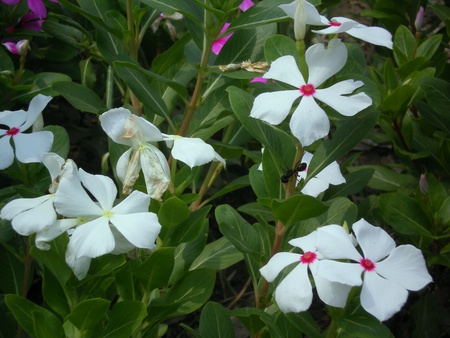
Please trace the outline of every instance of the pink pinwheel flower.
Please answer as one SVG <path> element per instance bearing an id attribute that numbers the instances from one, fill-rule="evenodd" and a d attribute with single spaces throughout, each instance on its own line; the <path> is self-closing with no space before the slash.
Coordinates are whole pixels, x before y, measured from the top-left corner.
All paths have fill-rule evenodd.
<path id="1" fill-rule="evenodd" d="M 297 99 L 301 98 L 300 103 L 293 113 L 290 122 L 290 128 L 294 136 L 296 136 L 303 146 L 307 146 L 328 134 L 330 127 L 330 123 L 325 112 L 318 104 L 316 100 L 322 101 L 342 115 L 347 116 L 352 116 L 369 106 L 372 102 L 371 98 L 364 93 L 348 96 L 355 90 L 363 85 L 363 81 L 345 80 L 323 89 L 319 88 L 325 81 L 343 68 L 347 59 L 347 50 L 344 44 L 338 39 L 334 39 L 329 42 L 328 49 L 322 44 L 315 44 L 306 50 L 306 59 L 309 77 L 306 82 L 301 73 L 293 56 L 282 56 L 273 62 L 268 72 L 263 75 L 264 78 L 275 80 L 292 85 L 295 89 L 260 94 L 255 100 L 251 110 L 250 116 L 274 125 L 280 124 L 288 115 L 293 104 Z"/>
<path id="2" fill-rule="evenodd" d="M 269 282 L 273 282 L 282 270 L 289 265 L 296 263 L 297 264 L 289 274 L 276 286 L 275 295 L 275 299 L 278 305 L 283 312 L 299 312 L 307 310 L 311 304 L 313 296 L 311 283 L 308 274 L 308 269 L 311 273 L 319 296 L 322 301 L 329 305 L 342 308 L 345 306 L 346 300 L 351 287 L 338 282 L 331 282 L 323 278 L 317 274 L 318 267 L 324 262 L 324 257 L 318 252 L 316 247 L 317 237 L 317 230 L 308 235 L 288 241 L 290 244 L 303 250 L 303 254 L 292 253 L 288 252 L 281 252 L 274 255 L 265 266 L 260 269 L 261 275 Z M 340 245 L 337 241 L 334 245 Z"/>
<path id="3" fill-rule="evenodd" d="M 16 43 L 12 42 L 8 42 L 2 43 L 8 50 L 10 52 L 17 55 L 23 55 L 29 48 L 29 40 L 23 39 L 25 40 L 21 40 Z"/>
<path id="4" fill-rule="evenodd" d="M 212 47 L 211 49 L 214 54 L 218 55 L 225 44 L 232 35 L 232 33 L 229 34 L 218 39 L 213 42 Z M 225 23 L 221 30 L 220 31 L 219 35 L 223 34 L 230 25 L 230 23 Z"/>
<path id="5" fill-rule="evenodd" d="M 323 261 L 317 270 L 317 274 L 327 280 L 355 286 L 363 284 L 360 297 L 362 307 L 368 312 L 381 321 L 389 319 L 394 313 L 398 312 L 406 301 L 408 296 L 408 290 L 417 292 L 433 280 L 427 271 L 425 261 L 420 250 L 410 245 L 401 245 L 396 247 L 394 240 L 383 229 L 376 227 L 362 219 L 353 224 L 353 229 L 362 254 L 356 249 L 347 233 L 342 227 L 336 226 L 330 229 L 330 226 L 319 228 L 317 232 L 317 245 L 318 251 L 330 260 Z M 349 259 L 352 263 L 331 260 Z"/>
<path id="6" fill-rule="evenodd" d="M 307 25 L 327 26 L 329 27 L 322 30 L 313 30 L 311 31 L 320 34 L 336 34 L 344 32 L 354 37 L 376 45 L 384 46 L 391 49 L 393 48 L 392 36 L 390 32 L 380 27 L 369 27 L 347 18 L 341 17 L 334 17 L 330 20 L 323 16 L 321 16 L 315 7 L 307 1 L 302 0 L 304 8 L 305 17 Z M 280 6 L 287 15 L 295 20 L 297 7 L 300 0 L 296 0 L 290 4 Z"/>
<path id="7" fill-rule="evenodd" d="M 18 161 L 24 163 L 41 162 L 42 155 L 49 151 L 53 142 L 53 134 L 49 131 L 41 131 L 29 133 L 23 133 L 32 126 L 39 117 L 42 111 L 52 98 L 39 94 L 31 100 L 28 111 L 21 110 L 15 111 L 6 111 L 0 112 L 0 170 L 8 168 L 14 162 L 14 152 Z M 14 151 L 11 145 L 11 140 L 14 140 Z M 4 130 L 1 126 L 5 126 L 8 128 Z"/>
<path id="8" fill-rule="evenodd" d="M 14 30 L 19 28 L 22 29 L 27 29 L 32 30 L 37 32 L 41 32 L 42 30 L 42 25 L 44 20 L 40 19 L 35 13 L 31 12 L 28 12 L 30 13 L 25 14 L 19 21 L 17 25 L 9 27 L 5 30 L 9 33 L 12 33 Z"/>

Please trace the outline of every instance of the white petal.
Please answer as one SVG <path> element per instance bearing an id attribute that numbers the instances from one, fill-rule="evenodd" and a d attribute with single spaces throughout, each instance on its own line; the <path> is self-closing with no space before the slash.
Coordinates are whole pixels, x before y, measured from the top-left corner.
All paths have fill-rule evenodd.
<path id="1" fill-rule="evenodd" d="M 108 218 L 104 217 L 100 217 L 98 218 L 78 226 L 71 235 L 69 245 L 73 248 L 74 254 L 76 258 L 85 257 L 94 258 L 111 252 L 115 248 L 114 238 L 109 226 Z"/>
<path id="2" fill-rule="evenodd" d="M 149 145 L 141 151 L 140 162 L 144 176 L 147 192 L 153 199 L 160 200 L 162 195 L 167 189 L 170 183 L 170 170 L 166 158 L 162 152 L 154 146 Z"/>
<path id="3" fill-rule="evenodd" d="M 321 260 L 318 266 L 317 271 L 317 275 L 331 282 L 335 282 L 352 286 L 357 286 L 362 284 L 362 277 L 363 269 L 359 263 L 346 263 L 337 261 L 327 260 Z"/>
<path id="4" fill-rule="evenodd" d="M 314 95 L 315 98 L 323 102 L 344 116 L 352 116 L 364 109 L 368 107 L 372 104 L 371 98 L 364 93 L 360 93 L 350 96 L 343 96 L 352 93 L 355 89 L 360 87 L 364 84 L 360 81 L 346 80 L 335 84 L 330 87 L 322 89 L 317 89 Z"/>
<path id="5" fill-rule="evenodd" d="M 315 252 L 316 250 L 317 233 L 318 232 L 314 231 L 309 234 L 305 236 L 293 239 L 291 239 L 288 243 L 293 246 L 295 246 L 303 250 L 303 252 L 310 251 Z"/>
<path id="6" fill-rule="evenodd" d="M 52 181 L 61 173 L 61 169 L 65 162 L 65 160 L 57 154 L 55 153 L 44 153 L 42 157 L 42 162 L 45 166 L 49 172 L 51 177 Z"/>
<path id="7" fill-rule="evenodd" d="M 103 129 L 106 133 L 113 141 L 117 143 L 131 146 L 132 142 L 127 138 L 123 138 L 125 131 L 125 126 L 127 122 L 130 118 L 132 114 L 129 110 L 121 107 L 122 108 L 117 108 L 111 109 L 104 113 L 99 117 L 100 122 Z"/>
<path id="8" fill-rule="evenodd" d="M 295 262 L 299 262 L 300 256 L 299 254 L 290 253 L 286 252 L 281 252 L 274 255 L 265 266 L 263 266 L 260 270 L 261 275 L 269 282 L 272 282 L 285 267 Z"/>
<path id="9" fill-rule="evenodd" d="M 399 311 L 406 301 L 407 300 L 408 292 L 397 284 L 381 277 L 373 271 L 364 273 L 364 281 L 360 298 L 362 307 L 371 314 L 381 321 L 387 320 L 394 314 Z"/>
<path id="10" fill-rule="evenodd" d="M 140 191 L 135 190 L 121 202 L 111 210 L 115 214 L 120 214 L 124 215 L 128 214 L 144 212 L 148 212 L 150 201 L 150 196 Z"/>
<path id="11" fill-rule="evenodd" d="M 304 1 L 304 9 L 306 13 L 306 23 L 309 25 L 325 25 L 328 23 L 328 19 L 323 16 L 321 16 L 315 7 L 315 6 L 306 1 Z"/>
<path id="12" fill-rule="evenodd" d="M 67 162 L 66 165 L 67 170 L 65 175 L 62 176 L 57 190 L 55 194 L 54 204 L 56 209 L 59 214 L 68 217 L 100 216 L 103 214 L 103 210 L 94 202 L 92 200 L 83 188 L 78 177 L 78 172 L 73 162 Z"/>
<path id="13" fill-rule="evenodd" d="M 316 197 L 321 193 L 327 189 L 328 189 L 329 185 L 329 183 L 324 180 L 316 178 L 311 178 L 313 179 L 308 180 L 307 184 L 302 188 L 301 192 L 306 195 L 313 196 L 311 197 Z"/>
<path id="14" fill-rule="evenodd" d="M 86 172 L 82 169 L 79 169 L 79 175 L 80 179 L 83 185 L 94 197 L 99 203 L 103 210 L 110 210 L 113 206 L 114 201 L 117 195 L 117 189 L 112 179 L 106 176 L 100 175 L 93 175 Z"/>
<path id="15" fill-rule="evenodd" d="M 290 124 L 290 128 L 295 137 L 299 140 L 304 147 L 305 147 L 326 136 L 329 132 L 330 124 L 328 118 L 323 109 L 318 106 L 313 97 L 307 97 L 303 96 L 298 106 L 291 117 Z"/>
<path id="16" fill-rule="evenodd" d="M 321 30 L 312 30 L 312 32 L 319 34 L 338 34 L 344 32 L 346 32 L 351 29 L 357 26 L 359 22 L 345 18 L 336 17 L 331 19 L 331 21 L 338 22 L 342 25 L 338 26 L 329 25 L 329 27 Z"/>
<path id="17" fill-rule="evenodd" d="M 161 229 L 161 226 L 158 221 L 156 214 L 148 212 L 140 213 L 124 215 L 114 214 L 110 219 L 110 221 L 123 236 L 132 244 L 139 248 L 151 249 L 152 251 L 155 247 L 155 241 Z"/>
<path id="18" fill-rule="evenodd" d="M 44 153 L 50 152 L 54 137 L 50 131 L 41 131 L 38 132 L 27 134 L 20 133 L 13 137 L 15 146 L 15 151 L 17 159 L 22 163 L 41 162 L 41 159 Z"/>
<path id="19" fill-rule="evenodd" d="M 384 46 L 390 49 L 393 49 L 392 34 L 388 31 L 380 27 L 368 27 L 360 24 L 346 33 L 354 37 L 376 45 Z"/>
<path id="20" fill-rule="evenodd" d="M 52 224 L 46 227 L 40 231 L 36 233 L 35 241 L 36 247 L 42 250 L 49 250 L 51 245 L 47 244 L 68 230 L 80 224 L 80 219 L 71 219 L 65 219 L 57 220 Z"/>
<path id="21" fill-rule="evenodd" d="M 5 110 L 7 111 L 0 112 L 0 125 L 5 125 L 9 127 L 7 130 L 12 128 L 14 127 L 19 128 L 21 133 L 22 132 L 26 130 L 25 129 L 21 129 L 22 125 L 25 124 L 28 114 L 27 112 L 23 110 L 11 111 Z M 6 131 L 5 129 L 2 129 L 2 133 L 0 135 L 4 135 Z"/>
<path id="22" fill-rule="evenodd" d="M 111 254 L 120 255 L 118 254 L 126 253 L 136 248 L 136 246 L 129 242 L 115 227 L 110 228 L 113 234 L 115 242 L 115 246 Z"/>
<path id="23" fill-rule="evenodd" d="M 128 168 L 130 162 L 131 154 L 133 150 L 134 149 L 130 148 L 122 154 L 119 158 L 116 167 L 116 173 L 119 179 L 123 182 L 125 181 Z M 139 169 L 137 170 L 137 174 L 136 176 L 138 177 L 140 169 L 140 163 L 139 165 Z M 139 163 L 139 160 L 136 161 Z"/>
<path id="24" fill-rule="evenodd" d="M 388 255 L 395 247 L 395 241 L 390 237 L 386 231 L 379 227 L 376 227 L 370 224 L 363 219 L 361 219 L 353 224 L 352 229 L 363 252 L 365 257 L 373 261 L 373 262 L 377 262 Z"/>
<path id="25" fill-rule="evenodd" d="M 14 200 L 4 206 L 1 212 L 0 217 L 6 219 L 12 219 L 12 225 L 15 231 L 23 236 L 27 236 L 39 231 L 53 223 L 56 219 L 56 213 L 53 206 L 53 195 L 46 195 L 36 198 L 22 198 Z"/>
<path id="26" fill-rule="evenodd" d="M 5 136 L 0 138 L 0 150 L 1 154 L 0 159 L 0 170 L 6 169 L 7 168 L 13 164 L 14 160 L 14 152 L 12 147 L 10 143 L 11 137 L 7 136 Z"/>
<path id="27" fill-rule="evenodd" d="M 185 163 L 190 167 L 199 166 L 205 164 L 214 160 L 217 154 L 212 146 L 206 143 L 199 138 L 175 137 L 172 152 L 172 156 L 176 159 L 181 161 Z"/>
<path id="28" fill-rule="evenodd" d="M 301 96 L 300 91 L 298 90 L 284 90 L 286 91 L 269 92 L 258 95 L 254 101 L 253 106 L 250 113 L 250 117 L 259 119 L 273 125 L 279 125 L 287 116 L 295 100 Z"/>
<path id="29" fill-rule="evenodd" d="M 91 259 L 87 257 L 81 257 L 77 258 L 75 255 L 73 250 L 69 243 L 65 256 L 66 262 L 70 268 L 71 268 L 78 280 L 81 280 L 86 276 L 90 266 L 90 263 Z"/>
<path id="30" fill-rule="evenodd" d="M 27 118 L 25 122 L 21 127 L 21 131 L 24 131 L 28 129 L 34 123 L 48 103 L 52 98 L 52 97 L 39 94 L 33 98 L 30 102 L 29 107 L 27 113 Z"/>
<path id="31" fill-rule="evenodd" d="M 319 179 L 324 180 L 329 183 L 333 185 L 337 185 L 345 183 L 346 181 L 342 174 L 340 170 L 339 164 L 335 161 L 332 162 L 332 163 L 325 167 L 322 171 L 318 173 L 316 177 Z"/>
<path id="32" fill-rule="evenodd" d="M 323 278 L 316 274 L 312 274 L 314 279 L 317 292 L 319 297 L 322 301 L 328 305 L 341 308 L 344 308 L 350 291 L 352 287 L 348 285 L 329 281 Z"/>
<path id="33" fill-rule="evenodd" d="M 411 245 L 402 245 L 395 248 L 386 259 L 376 264 L 376 272 L 385 278 L 398 284 L 408 290 L 417 291 L 421 289 L 429 283 L 433 281 L 427 270 L 424 258 L 421 251 Z"/>
<path id="34" fill-rule="evenodd" d="M 306 62 L 308 66 L 309 74 L 308 83 L 312 84 L 316 87 L 320 86 L 323 82 L 341 70 L 345 64 L 347 59 L 347 50 L 344 44 L 338 39 L 332 39 L 329 43 L 327 48 L 322 44 L 315 44 L 308 48 L 306 52 Z"/>
<path id="35" fill-rule="evenodd" d="M 268 79 L 273 79 L 278 81 L 292 85 L 294 87 L 299 88 L 306 83 L 301 73 L 293 56 L 287 55 L 280 57 L 271 63 L 270 68 L 262 77 Z"/>
<path id="36" fill-rule="evenodd" d="M 332 259 L 351 259 L 358 262 L 362 258 L 361 256 L 354 246 L 351 240 L 349 235 L 343 227 L 338 225 L 333 224 L 333 225 L 324 226 L 317 229 L 318 234 L 317 245 L 318 250 L 324 257 Z"/>
<path id="37" fill-rule="evenodd" d="M 281 310 L 286 313 L 291 312 L 301 312 L 306 310 L 310 307 L 313 297 L 311 284 L 308 275 L 307 264 L 299 264 L 283 279 L 276 289 L 275 296 L 276 301 Z"/>
<path id="38" fill-rule="evenodd" d="M 294 19 L 295 15 L 295 12 L 299 2 L 299 0 L 296 0 L 288 4 L 284 4 L 277 6 L 280 8 L 291 18 Z"/>
<path id="39" fill-rule="evenodd" d="M 163 139 L 162 133 L 160 131 L 157 127 L 142 117 L 134 115 L 133 116 L 136 122 L 139 126 L 141 135 L 144 141 L 147 142 L 153 142 L 162 141 Z"/>

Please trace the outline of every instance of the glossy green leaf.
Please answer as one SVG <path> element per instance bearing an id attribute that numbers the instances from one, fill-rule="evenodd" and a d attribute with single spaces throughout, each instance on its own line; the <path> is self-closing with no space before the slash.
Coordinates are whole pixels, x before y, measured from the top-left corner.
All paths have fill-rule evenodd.
<path id="1" fill-rule="evenodd" d="M 370 168 L 365 169 L 356 171 L 345 176 L 346 182 L 347 183 L 336 186 L 330 185 L 325 194 L 325 198 L 328 199 L 339 196 L 349 196 L 357 193 L 364 189 L 374 174 L 375 170 Z"/>
<path id="2" fill-rule="evenodd" d="M 152 253 L 140 266 L 135 272 L 134 274 L 145 292 L 149 293 L 156 288 L 161 288 L 166 286 L 172 273 L 174 265 L 174 248 L 167 248 L 161 247 Z"/>
<path id="3" fill-rule="evenodd" d="M 378 113 L 374 111 L 363 113 L 359 113 L 354 117 L 344 122 L 333 134 L 332 139 L 324 141 L 316 150 L 308 168 L 308 174 L 305 184 L 311 177 L 315 177 L 320 171 L 331 163 L 347 153 L 367 135 L 372 129 L 376 122 L 378 117 Z"/>
<path id="4" fill-rule="evenodd" d="M 364 165 L 356 167 L 348 167 L 349 172 L 356 172 L 360 170 L 372 169 L 374 172 L 371 178 L 368 183 L 369 187 L 379 190 L 388 191 L 396 191 L 401 188 L 409 186 L 416 183 L 417 179 L 413 176 L 409 174 L 398 173 L 398 172 L 381 165 Z"/>
<path id="5" fill-rule="evenodd" d="M 417 57 L 425 57 L 425 59 L 430 60 L 433 56 L 441 43 L 442 39 L 442 35 L 438 34 L 428 38 L 421 43 L 417 49 L 416 54 Z"/>
<path id="6" fill-rule="evenodd" d="M 221 304 L 214 302 L 208 302 L 204 307 L 200 316 L 199 331 L 201 336 L 210 338 L 231 337 L 229 338 L 235 337 L 235 333 L 228 312 Z"/>
<path id="7" fill-rule="evenodd" d="M 243 259 L 242 253 L 238 251 L 234 245 L 225 237 L 221 237 L 213 242 L 206 245 L 204 249 L 199 256 L 195 259 L 190 268 L 191 271 L 201 269 L 222 270 L 238 262 Z"/>
<path id="8" fill-rule="evenodd" d="M 387 193 L 389 194 L 384 194 L 379 197 L 380 210 L 383 220 L 398 232 L 402 234 L 408 235 L 425 236 L 430 238 L 434 237 L 430 231 L 431 227 L 430 221 L 427 217 L 421 205 L 414 199 L 408 196 L 398 193 Z"/>
<path id="9" fill-rule="evenodd" d="M 104 319 L 110 305 L 110 301 L 105 299 L 97 298 L 92 298 L 83 301 L 79 303 L 74 307 L 72 311 L 66 318 L 78 328 L 82 332 L 91 328 L 97 325 L 100 321 Z"/>
<path id="10" fill-rule="evenodd" d="M 414 36 L 408 28 L 404 26 L 399 26 L 394 36 L 394 57 L 398 65 L 401 65 L 412 59 L 415 44 L 415 40 Z"/>
<path id="11" fill-rule="evenodd" d="M 98 114 L 106 110 L 106 106 L 103 102 L 94 91 L 83 85 L 73 82 L 58 82 L 52 85 L 52 90 L 63 96 L 74 108 L 79 110 L 83 112 L 87 112 L 95 114 Z"/>
<path id="12" fill-rule="evenodd" d="M 3 245 L 0 245 L 0 288 L 4 294 L 10 293 L 19 295 L 21 293 L 24 276 L 24 263 L 19 256 L 14 254 Z"/>
<path id="13" fill-rule="evenodd" d="M 65 159 L 67 156 L 69 152 L 70 147 L 70 143 L 69 136 L 65 128 L 64 128 L 60 126 L 55 126 L 51 125 L 53 126 L 45 126 L 42 130 L 47 130 L 52 132 L 54 136 L 52 147 L 50 151 L 57 154 L 63 158 Z"/>
<path id="14" fill-rule="evenodd" d="M 367 313 L 363 313 L 363 311 L 358 311 L 347 315 L 339 321 L 339 329 L 343 336 L 352 337 L 358 337 L 377 338 L 381 337 L 392 338 L 394 337 L 387 327 L 383 324 L 377 319 Z"/>
<path id="15" fill-rule="evenodd" d="M 193 1 L 177 0 L 171 0 L 170 2 L 162 0 L 141 0 L 141 2 L 164 13 L 168 13 L 172 14 L 176 12 L 183 14 L 184 16 L 193 20 L 199 25 L 201 25 L 202 14 L 204 10 Z"/>
<path id="16" fill-rule="evenodd" d="M 62 330 L 62 324 L 56 316 L 51 312 L 43 308 L 20 296 L 10 294 L 5 296 L 6 304 L 23 330 L 31 337 L 40 337 L 45 338 L 40 334 L 47 332 L 48 329 L 55 330 L 51 336 L 56 338 L 65 336 Z M 41 320 L 45 320 L 41 327 L 36 331 L 36 327 L 40 326 Z M 39 319 L 39 323 L 35 321 Z"/>
<path id="17" fill-rule="evenodd" d="M 215 211 L 215 216 L 221 232 L 240 252 L 247 253 L 255 253 L 259 251 L 258 233 L 246 220 L 229 205 L 219 205 Z"/>
<path id="18" fill-rule="evenodd" d="M 134 330 L 140 325 L 146 314 L 146 309 L 144 304 L 140 301 L 129 300 L 127 301 L 123 301 L 116 303 L 113 307 L 106 327 L 102 334 L 102 338 L 110 338 L 131 337 Z"/>
<path id="19" fill-rule="evenodd" d="M 299 221 L 318 216 L 325 212 L 328 208 L 325 204 L 313 197 L 306 195 L 294 195 L 285 200 L 273 200 L 272 205 L 273 212 L 276 218 L 277 218 L 283 223 L 285 227 L 288 227 Z"/>
<path id="20" fill-rule="evenodd" d="M 323 337 L 317 324 L 312 316 L 310 312 L 306 311 L 298 314 L 292 313 L 280 314 L 277 318 L 277 324 L 279 325 L 280 322 L 279 317 L 284 318 L 291 324 L 291 327 L 298 331 L 305 334 L 309 337 L 314 338 L 321 338 Z"/>
<path id="21" fill-rule="evenodd" d="M 278 58 L 282 56 L 289 55 L 295 56 L 298 54 L 295 43 L 292 39 L 283 35 L 277 35 L 279 34 L 268 37 L 264 46 L 265 57 L 268 62 L 273 62 Z"/>
<path id="22" fill-rule="evenodd" d="M 179 224 L 189 218 L 190 214 L 189 209 L 185 203 L 177 197 L 174 196 L 167 199 L 161 206 L 158 212 L 158 219 L 161 224 L 164 228 L 173 227 Z"/>
<path id="23" fill-rule="evenodd" d="M 60 82 L 70 82 L 71 78 L 67 75 L 60 73 L 42 72 L 27 79 L 25 83 L 31 85 L 31 89 L 25 93 L 14 98 L 16 99 L 25 100 L 30 100 L 38 94 L 46 95 L 51 96 L 56 96 L 59 94 L 52 89 L 54 84 Z"/>

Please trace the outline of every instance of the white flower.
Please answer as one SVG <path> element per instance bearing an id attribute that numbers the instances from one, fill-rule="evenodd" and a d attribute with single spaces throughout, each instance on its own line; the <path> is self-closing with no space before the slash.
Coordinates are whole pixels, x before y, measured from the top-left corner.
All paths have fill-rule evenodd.
<path id="1" fill-rule="evenodd" d="M 363 81 L 345 80 L 323 89 L 317 88 L 326 80 L 338 72 L 345 65 L 347 58 L 347 50 L 344 44 L 338 39 L 332 39 L 327 48 L 321 44 L 315 44 L 306 50 L 306 62 L 308 66 L 309 79 L 305 81 L 299 69 L 293 56 L 288 55 L 279 58 L 272 63 L 269 71 L 264 74 L 264 78 L 272 79 L 289 84 L 296 89 L 259 94 L 255 100 L 249 116 L 257 118 L 274 125 L 281 123 L 287 116 L 295 100 L 301 98 L 300 103 L 293 113 L 290 122 L 290 128 L 292 132 L 299 140 L 303 146 L 307 146 L 328 134 L 330 127 L 328 118 L 324 110 L 317 104 L 316 99 L 322 101 L 342 115 L 351 116 L 368 107 L 372 102 L 371 98 L 364 93 L 359 93 L 348 97 L 353 91 L 363 85 Z"/>
<path id="2" fill-rule="evenodd" d="M 321 262 L 317 274 L 328 280 L 354 286 L 363 284 L 360 298 L 362 307 L 381 321 L 387 320 L 403 306 L 407 299 L 408 294 L 407 290 L 418 291 L 433 280 L 427 271 L 425 261 L 420 250 L 410 245 L 401 245 L 396 247 L 394 240 L 382 229 L 371 225 L 363 219 L 353 224 L 353 230 L 363 254 L 361 255 L 353 245 L 347 233 L 343 228 L 336 226 L 327 226 L 318 229 L 317 248 L 322 254 L 331 259 L 349 259 L 358 263 L 349 263 L 329 260 Z"/>
<path id="3" fill-rule="evenodd" d="M 320 15 L 316 8 L 308 2 L 304 0 L 304 12 L 306 16 L 306 24 L 310 25 L 325 26 L 329 27 L 322 30 L 313 30 L 311 31 L 320 34 L 336 34 L 344 32 L 354 37 L 376 45 L 384 46 L 391 49 L 393 48 L 392 36 L 390 32 L 380 27 L 369 27 L 347 18 L 341 17 L 333 17 L 330 21 L 325 17 Z M 295 0 L 293 3 L 279 6 L 285 11 L 287 15 L 296 20 L 296 10 L 299 0 Z"/>
<path id="4" fill-rule="evenodd" d="M 34 198 L 20 198 L 13 200 L 5 205 L 0 212 L 0 218 L 4 219 L 11 220 L 12 226 L 15 231 L 21 235 L 26 236 L 36 233 L 53 224 L 58 218 L 53 206 L 54 194 L 50 194 Z M 64 163 L 64 159 L 53 153 L 47 153 L 42 156 L 42 160 L 44 164 L 49 170 L 52 180 L 60 173 L 62 164 Z"/>
<path id="5" fill-rule="evenodd" d="M 342 184 L 346 182 L 345 178 L 342 175 L 338 163 L 335 160 L 321 171 L 314 177 L 308 180 L 308 181 L 301 191 L 304 194 L 316 197 L 328 188 L 330 184 L 335 185 Z M 297 183 L 299 183 L 301 179 L 306 179 L 308 170 L 309 164 L 313 156 L 310 152 L 305 152 L 302 158 L 301 162 L 307 164 L 306 170 L 299 172 L 297 178 Z"/>
<path id="6" fill-rule="evenodd" d="M 62 177 L 55 195 L 55 208 L 59 214 L 68 218 L 79 218 L 86 219 L 86 222 L 76 227 L 71 235 L 69 245 L 74 254 L 75 258 L 87 257 L 94 258 L 114 251 L 116 244 L 113 232 L 117 230 L 128 241 L 134 246 L 140 248 L 151 249 L 155 247 L 155 241 L 160 231 L 161 227 L 155 214 L 148 211 L 150 196 L 136 190 L 115 207 L 113 204 L 117 194 L 117 190 L 112 180 L 108 177 L 100 175 L 92 175 L 85 172 L 81 169 L 77 172 L 75 166 L 73 170 Z M 87 194 L 86 190 L 95 198 L 96 202 Z"/>
<path id="7" fill-rule="evenodd" d="M 283 312 L 299 312 L 307 310 L 311 304 L 313 295 L 312 288 L 308 274 L 308 267 L 312 274 L 318 294 L 322 301 L 329 305 L 344 308 L 347 297 L 351 287 L 337 282 L 330 282 L 318 275 L 317 270 L 323 261 L 323 256 L 316 250 L 317 232 L 316 230 L 309 235 L 289 241 L 290 244 L 303 250 L 303 254 L 299 254 L 286 252 L 277 253 L 271 258 L 267 264 L 260 269 L 261 275 L 269 282 L 274 281 L 281 271 L 290 264 L 297 263 L 293 270 L 277 285 L 275 293 L 275 298 L 278 305 Z"/>
<path id="8" fill-rule="evenodd" d="M 49 151 L 53 142 L 53 134 L 49 131 L 42 131 L 25 134 L 24 131 L 31 127 L 38 118 L 44 108 L 51 99 L 50 97 L 39 94 L 31 100 L 28 111 L 21 110 L 15 111 L 6 111 L 0 112 L 0 126 L 5 125 L 8 129 L 0 129 L 0 171 L 7 168 L 14 162 L 14 151 L 11 145 L 11 138 L 14 142 L 15 154 L 18 160 L 23 163 L 40 162 L 43 154 Z"/>
<path id="9" fill-rule="evenodd" d="M 169 135 L 163 134 L 163 137 L 168 147 L 173 149 L 171 151 L 173 157 L 185 163 L 190 167 L 199 166 L 212 161 L 221 161 L 225 167 L 225 160 L 216 152 L 215 152 L 213 147 L 199 138 L 192 138 L 175 135 Z"/>
<path id="10" fill-rule="evenodd" d="M 162 195 L 167 189 L 170 183 L 170 170 L 166 159 L 163 153 L 149 142 L 163 141 L 163 137 L 158 128 L 146 120 L 133 114 L 128 110 L 124 108 L 110 109 L 99 117 L 103 129 L 114 142 L 132 147 L 119 158 L 116 168 L 117 174 L 123 185 L 123 193 L 129 194 L 132 190 L 132 188 L 139 175 L 139 171 L 142 169 L 144 176 L 148 194 L 155 199 L 160 200 Z"/>

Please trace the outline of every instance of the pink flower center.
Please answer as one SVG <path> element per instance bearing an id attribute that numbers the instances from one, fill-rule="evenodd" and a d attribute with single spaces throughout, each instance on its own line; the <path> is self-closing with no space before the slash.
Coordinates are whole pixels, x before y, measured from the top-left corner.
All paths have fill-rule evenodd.
<path id="1" fill-rule="evenodd" d="M 375 268 L 375 263 L 368 259 L 363 258 L 363 259 L 360 260 L 360 263 L 364 270 L 367 271 L 373 271 Z"/>
<path id="2" fill-rule="evenodd" d="M 6 135 L 13 136 L 17 135 L 20 131 L 20 129 L 15 127 L 11 128 L 10 130 L 6 131 Z"/>
<path id="3" fill-rule="evenodd" d="M 338 27 L 342 25 L 340 22 L 334 21 L 329 21 L 328 25 L 329 24 L 331 26 Z"/>
<path id="4" fill-rule="evenodd" d="M 312 84 L 305 84 L 300 87 L 300 92 L 305 96 L 310 96 L 314 95 L 316 91 L 314 85 Z"/>
<path id="5" fill-rule="evenodd" d="M 301 255 L 300 257 L 300 261 L 304 264 L 309 264 L 313 263 L 316 259 L 317 258 L 317 254 L 313 252 L 309 251 L 308 251 Z"/>

